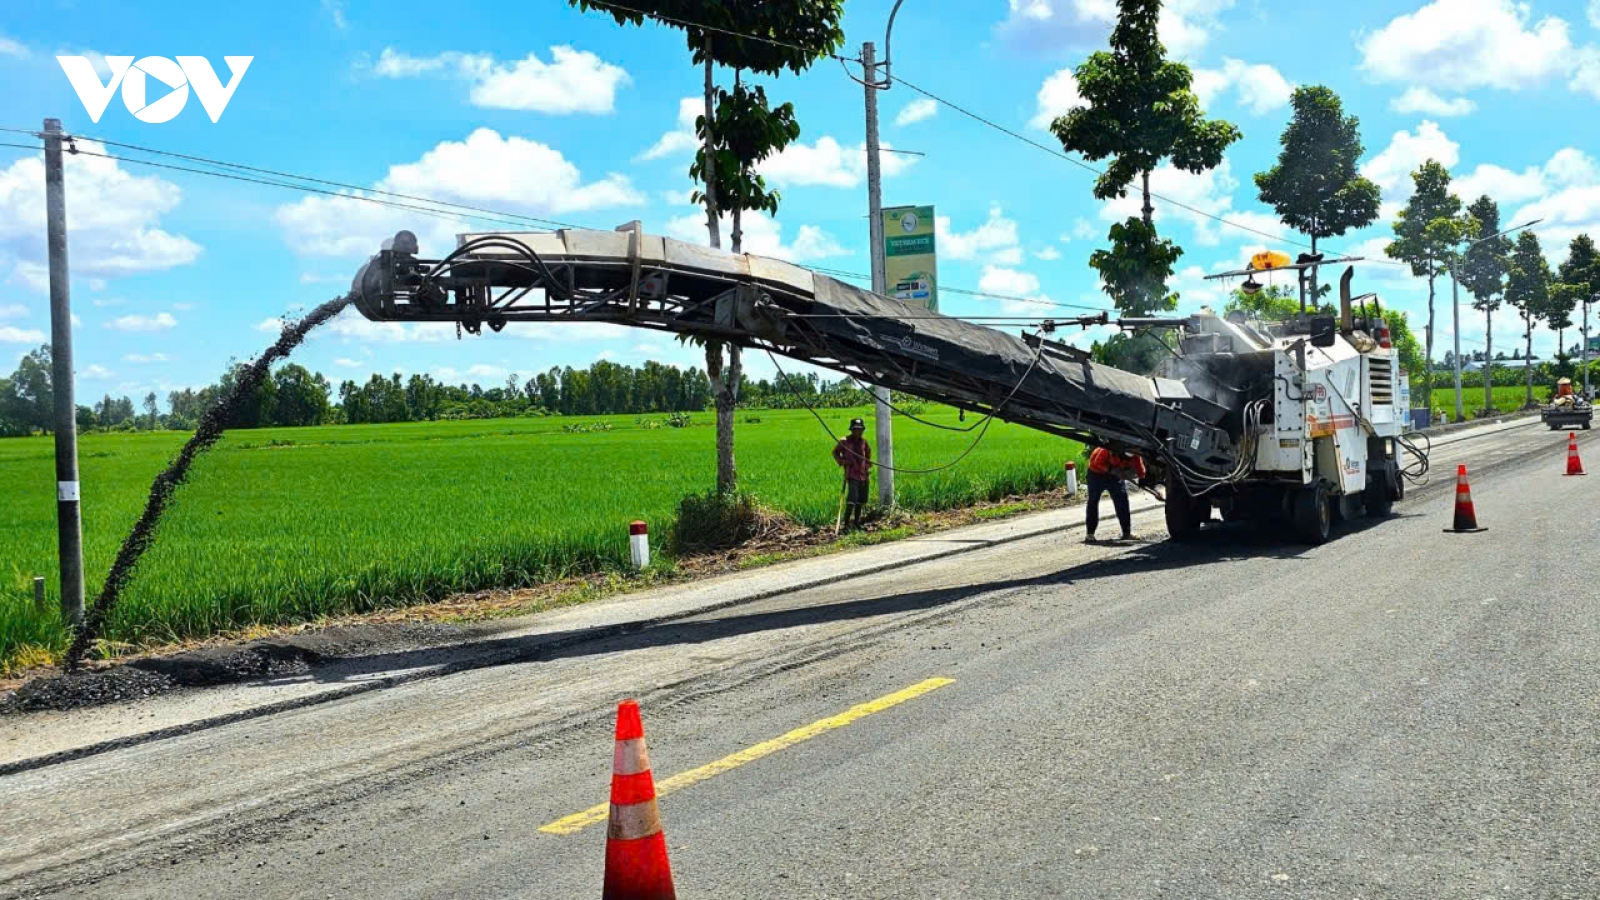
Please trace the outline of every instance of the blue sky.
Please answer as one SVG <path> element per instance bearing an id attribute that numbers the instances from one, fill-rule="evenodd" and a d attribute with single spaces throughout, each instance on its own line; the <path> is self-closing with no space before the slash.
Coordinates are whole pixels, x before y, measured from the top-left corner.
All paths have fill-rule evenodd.
<path id="1" fill-rule="evenodd" d="M 704 241 L 703 217 L 687 204 L 689 157 L 680 110 L 700 85 L 679 33 L 660 26 L 626 29 L 555 0 L 440 5 L 406 0 L 302 0 L 269 4 L 13 0 L 0 14 L 0 126 L 33 128 L 50 115 L 78 134 L 608 229 L 637 217 L 652 231 Z M 1500 0 L 1310 3 L 1261 0 L 1175 0 L 1166 9 L 1161 30 L 1171 52 L 1191 65 L 1208 108 L 1244 130 L 1222 168 L 1200 177 L 1157 171 L 1157 192 L 1256 230 L 1293 237 L 1256 199 L 1251 175 L 1272 164 L 1293 84 L 1327 83 L 1362 120 L 1367 173 L 1383 186 L 1387 213 L 1378 225 L 1327 244 L 1380 259 L 1389 217 L 1409 192 L 1408 173 L 1429 156 L 1450 165 L 1465 200 L 1486 192 L 1500 201 L 1506 224 L 1544 216 L 1539 233 L 1554 264 L 1577 231 L 1600 232 L 1600 167 L 1591 154 L 1600 120 L 1600 1 L 1509 3 Z M 196 386 L 212 381 L 227 361 L 259 352 L 276 317 L 338 294 L 383 236 L 409 226 L 437 251 L 458 231 L 500 227 L 82 156 L 68 166 L 79 398 Z M 884 142 L 925 156 L 886 156 L 885 203 L 937 206 L 942 284 L 1096 307 L 1108 305 L 1085 261 L 1137 201 L 1095 202 L 1089 173 L 923 98 L 902 83 L 880 96 Z M 1108 35 L 1112 0 L 907 0 L 893 42 L 897 76 L 1053 146 L 1042 124 L 1076 97 L 1069 70 Z M 774 100 L 794 102 L 804 131 L 798 145 L 764 170 L 784 194 L 778 218 L 747 223 L 747 249 L 852 272 L 868 271 L 861 89 L 831 61 L 767 84 Z M 695 364 L 696 353 L 643 331 L 525 326 L 462 342 L 446 329 L 371 325 L 348 314 L 297 354 L 335 380 L 397 370 L 493 384 L 558 365 L 585 365 L 597 358 Z M 227 81 L 226 55 L 255 57 L 219 121 L 212 122 L 196 98 L 167 123 L 142 123 L 114 96 L 97 124 L 89 119 L 55 55 L 206 56 Z M 37 153 L 0 147 L 0 365 L 6 369 L 49 332 L 43 267 L 42 167 Z M 1222 297 L 1203 274 L 1238 265 L 1256 248 L 1297 248 L 1158 202 L 1161 229 L 1185 248 L 1176 285 L 1186 310 Z M 1360 264 L 1355 282 L 1423 321 L 1427 286 L 1397 265 Z M 881 37 L 889 0 L 849 0 L 846 27 L 850 51 Z M 1047 306 L 945 293 L 942 308 L 951 314 L 1053 313 Z M 1485 327 L 1471 308 L 1463 310 L 1463 346 L 1481 347 Z M 1520 328 L 1506 312 L 1496 321 L 1496 347 L 1510 349 Z M 1447 283 L 1441 281 L 1439 355 L 1451 339 Z M 1535 350 L 1554 346 L 1541 329 Z"/>

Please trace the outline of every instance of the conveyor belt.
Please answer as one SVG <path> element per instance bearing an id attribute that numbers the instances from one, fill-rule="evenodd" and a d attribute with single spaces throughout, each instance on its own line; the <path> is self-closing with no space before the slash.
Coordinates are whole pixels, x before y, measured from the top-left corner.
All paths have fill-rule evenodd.
<path id="1" fill-rule="evenodd" d="M 463 235 L 458 250 L 441 260 L 418 260 L 415 237 L 403 231 L 361 269 L 353 287 L 357 309 L 374 321 L 454 321 L 475 334 L 485 325 L 496 331 L 513 322 L 604 322 L 723 340 L 788 356 L 897 390 L 1076 439 L 1152 454 L 1161 445 L 1201 472 L 1222 473 L 1234 468 L 1237 438 L 1221 425 L 1230 410 L 1188 394 L 1181 382 L 1140 376 L 1092 362 L 1084 352 L 1034 334 L 1020 338 L 969 322 L 934 314 L 781 261 L 745 254 L 735 255 L 639 232 L 568 231 Z"/>

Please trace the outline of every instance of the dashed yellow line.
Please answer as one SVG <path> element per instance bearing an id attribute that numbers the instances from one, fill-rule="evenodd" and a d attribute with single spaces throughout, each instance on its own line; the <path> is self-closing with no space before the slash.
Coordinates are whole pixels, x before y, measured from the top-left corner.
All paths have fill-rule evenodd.
<path id="1" fill-rule="evenodd" d="M 777 738 L 760 743 L 703 766 L 666 778 L 656 784 L 656 795 L 660 797 L 683 789 L 823 734 L 844 727 L 865 717 L 901 704 L 952 683 L 953 679 L 937 676 L 888 695 L 855 706 L 844 712 L 795 729 Z M 556 820 L 540 828 L 541 832 L 560 835 L 574 834 L 591 825 L 605 822 L 609 815 L 609 803 L 604 803 Z"/>

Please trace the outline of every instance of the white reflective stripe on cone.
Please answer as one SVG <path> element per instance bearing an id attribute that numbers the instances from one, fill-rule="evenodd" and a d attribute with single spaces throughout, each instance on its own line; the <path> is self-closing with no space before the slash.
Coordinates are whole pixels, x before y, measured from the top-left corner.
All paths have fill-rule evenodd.
<path id="1" fill-rule="evenodd" d="M 650 762 L 646 745 L 643 738 L 617 741 L 615 745 L 613 773 L 620 775 L 633 775 L 650 769 Z"/>
<path id="2" fill-rule="evenodd" d="M 611 805 L 608 826 L 608 838 L 615 840 L 633 840 L 652 836 L 662 830 L 656 801 L 653 799 L 635 804 Z"/>

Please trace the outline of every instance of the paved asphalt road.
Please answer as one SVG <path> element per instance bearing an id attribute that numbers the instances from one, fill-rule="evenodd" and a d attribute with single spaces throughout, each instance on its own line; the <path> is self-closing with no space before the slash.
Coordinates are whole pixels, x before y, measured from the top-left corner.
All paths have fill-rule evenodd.
<path id="1" fill-rule="evenodd" d="M 1435 458 L 1435 484 L 1408 497 L 1390 522 L 1360 524 L 1312 550 L 1243 530 L 1222 528 L 1196 544 L 1089 547 L 1058 534 L 784 596 L 561 651 L 552 658 L 449 675 L 0 778 L 0 895 L 141 898 L 595 897 L 599 894 L 604 824 L 558 836 L 539 827 L 606 800 L 612 706 L 623 695 L 640 697 L 657 779 L 693 769 L 934 677 L 954 681 L 681 789 L 660 802 L 681 898 L 893 897 L 1084 897 L 1593 898 L 1600 894 L 1600 580 L 1580 555 L 1600 546 L 1600 477 L 1562 478 L 1563 436 L 1522 428 L 1449 447 Z M 1483 535 L 1447 535 L 1455 462 L 1469 462 Z M 1583 437 L 1586 456 L 1600 464 L 1600 442 Z M 1159 521 L 1149 516 L 1136 527 L 1159 540 Z"/>

